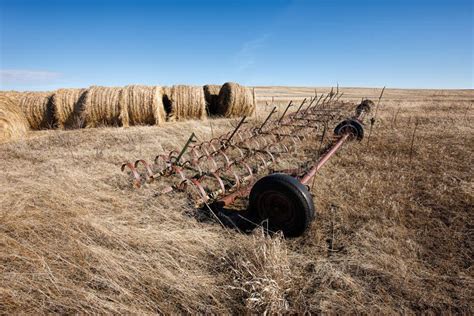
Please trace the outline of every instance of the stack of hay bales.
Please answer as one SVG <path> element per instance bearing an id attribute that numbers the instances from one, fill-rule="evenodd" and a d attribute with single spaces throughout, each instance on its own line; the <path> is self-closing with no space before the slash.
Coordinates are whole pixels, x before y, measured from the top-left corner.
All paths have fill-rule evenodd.
<path id="1" fill-rule="evenodd" d="M 160 125 L 166 120 L 166 115 L 163 103 L 163 88 L 155 86 L 129 85 L 125 87 L 122 91 L 120 102 L 120 108 L 128 113 L 129 123 L 131 125 Z"/>
<path id="2" fill-rule="evenodd" d="M 128 112 L 126 107 L 122 107 L 120 101 L 122 92 L 122 88 L 116 87 L 110 87 L 92 86 L 86 91 L 82 101 L 78 109 L 77 114 L 80 120 L 84 122 L 86 127 L 113 126 L 129 126 Z"/>
<path id="3" fill-rule="evenodd" d="M 72 128 L 110 126 L 149 125 L 160 125 L 167 119 L 171 121 L 180 121 L 190 119 L 202 120 L 206 118 L 207 114 L 227 117 L 250 116 L 255 112 L 255 96 L 252 89 L 240 85 L 236 83 L 227 83 L 222 86 L 216 85 L 195 86 L 177 85 L 170 87 L 131 85 L 124 87 L 109 87 L 93 86 L 88 89 L 60 89 L 54 92 L 29 92 L 23 93 L 12 91 L 0 91 L 0 97 L 8 98 L 12 102 L 18 105 L 31 129 L 38 130 L 58 127 L 63 128 Z"/>
<path id="4" fill-rule="evenodd" d="M 176 85 L 171 87 L 171 89 L 165 89 L 165 97 L 169 102 L 170 113 L 168 119 L 171 121 L 177 121 L 189 119 L 206 119 L 206 103 L 203 88 L 199 86 Z"/>
<path id="5" fill-rule="evenodd" d="M 5 95 L 0 95 L 0 143 L 19 138 L 25 136 L 28 130 L 28 122 L 25 117 L 17 102 L 10 98 Z"/>
<path id="6" fill-rule="evenodd" d="M 81 127 L 81 124 L 75 115 L 77 110 L 81 107 L 81 103 L 83 100 L 84 95 L 87 90 L 85 89 L 59 89 L 53 94 L 52 99 L 52 104 L 54 108 L 55 112 L 55 117 L 59 128 L 77 128 Z"/>
<path id="7" fill-rule="evenodd" d="M 221 87 L 221 85 L 205 85 L 203 87 L 205 98 L 207 105 L 207 110 L 208 114 L 213 115 L 218 113 L 218 106 L 219 94 Z"/>
<path id="8" fill-rule="evenodd" d="M 253 91 L 249 87 L 242 86 L 236 83 L 232 83 L 228 82 L 223 85 L 219 92 L 217 114 L 228 117 L 251 116 L 255 111 L 255 99 Z"/>
<path id="9" fill-rule="evenodd" d="M 53 128 L 55 124 L 54 109 L 51 102 L 52 92 L 28 92 L 21 97 L 19 101 L 20 107 L 24 114 L 29 124 L 31 129 L 37 130 L 42 129 L 48 129 Z"/>

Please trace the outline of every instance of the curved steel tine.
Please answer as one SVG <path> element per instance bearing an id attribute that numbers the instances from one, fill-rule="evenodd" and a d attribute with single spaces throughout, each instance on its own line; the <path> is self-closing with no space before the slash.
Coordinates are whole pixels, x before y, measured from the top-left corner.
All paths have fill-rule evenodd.
<path id="1" fill-rule="evenodd" d="M 148 163 L 148 162 L 142 159 L 140 159 L 135 161 L 134 166 L 136 168 L 138 167 L 139 163 L 142 163 L 145 167 L 148 176 L 147 179 L 149 181 L 153 181 L 154 177 L 154 174 L 151 168 L 151 167 Z"/>
<path id="2" fill-rule="evenodd" d="M 134 181 L 134 185 L 136 188 L 140 188 L 141 186 L 141 177 L 137 170 L 133 164 L 129 162 L 122 164 L 121 169 L 122 173 L 124 171 L 127 166 L 131 171 L 135 179 Z"/>
<path id="3" fill-rule="evenodd" d="M 211 155 L 203 155 L 198 159 L 198 163 L 200 164 L 202 163 L 201 160 L 205 160 L 203 159 L 209 160 L 213 163 L 214 167 L 212 170 L 210 166 L 208 167 L 210 168 L 205 168 L 209 171 L 213 171 L 219 168 L 216 162 Z"/>
<path id="4" fill-rule="evenodd" d="M 209 199 L 209 197 L 203 187 L 197 179 L 190 179 L 191 182 L 197 187 L 198 191 L 201 195 L 203 199 L 203 202 L 207 202 Z"/>
<path id="5" fill-rule="evenodd" d="M 290 139 L 293 143 L 296 148 L 297 144 L 294 138 L 295 137 L 290 137 Z"/>
<path id="6" fill-rule="evenodd" d="M 228 133 L 223 134 L 220 136 L 219 137 L 220 139 L 224 141 L 225 140 L 227 140 L 230 135 L 230 132 L 226 132 Z"/>
<path id="7" fill-rule="evenodd" d="M 188 181 L 190 181 L 190 179 L 185 179 L 181 181 L 176 187 L 178 190 L 183 191 L 187 188 Z"/>
<path id="8" fill-rule="evenodd" d="M 253 173 L 252 169 L 245 161 L 241 160 L 242 161 L 235 161 L 234 164 L 238 165 L 242 164 L 247 171 L 248 171 L 248 175 L 244 176 L 242 180 L 243 181 L 245 179 L 252 179 L 253 177 Z"/>
<path id="9" fill-rule="evenodd" d="M 182 180 L 186 180 L 187 179 L 183 172 L 181 168 L 176 166 L 173 166 L 172 168 L 175 173 L 179 174 Z"/>
<path id="10" fill-rule="evenodd" d="M 195 145 L 197 146 L 193 146 L 190 151 L 191 155 L 195 158 L 197 158 L 202 154 L 198 151 L 200 150 L 200 145 Z"/>
<path id="11" fill-rule="evenodd" d="M 258 169 L 265 168 L 267 163 L 265 159 L 258 153 L 256 153 L 255 156 L 256 157 L 261 160 L 262 164 L 261 166 L 257 166 Z"/>
<path id="12" fill-rule="evenodd" d="M 168 157 L 166 156 L 168 155 L 158 154 L 160 155 L 156 155 L 154 161 L 155 165 L 156 164 L 158 163 L 158 159 L 161 159 L 159 158 L 163 159 L 163 162 L 164 160 L 166 164 L 166 162 Z"/>
<path id="13" fill-rule="evenodd" d="M 257 137 L 254 137 L 250 140 L 253 141 L 255 144 L 256 142 L 256 147 L 253 149 L 260 150 L 261 148 L 261 146 Z"/>
<path id="14" fill-rule="evenodd" d="M 217 142 L 218 145 L 222 145 L 222 140 L 218 138 L 212 138 L 209 142 L 212 144 L 216 142 Z"/>
<path id="15" fill-rule="evenodd" d="M 228 157 L 225 153 L 224 151 L 220 150 L 219 151 L 219 152 L 224 158 L 226 162 L 226 166 L 229 166 L 230 165 L 230 161 Z"/>
<path id="16" fill-rule="evenodd" d="M 243 152 L 240 147 L 233 145 L 231 145 L 227 148 L 231 148 L 237 150 L 240 156 L 240 158 L 244 158 L 245 156 Z"/>
<path id="17" fill-rule="evenodd" d="M 235 171 L 233 167 L 235 166 L 236 161 L 233 161 L 227 168 L 227 170 L 231 172 L 235 179 L 235 185 L 234 183 L 233 188 L 240 188 L 240 179 L 238 175 Z"/>
<path id="18" fill-rule="evenodd" d="M 194 166 L 194 167 L 198 169 L 198 172 L 199 176 L 202 176 L 203 172 L 201 167 L 200 165 L 196 163 Z"/>
<path id="19" fill-rule="evenodd" d="M 159 169 L 159 174 L 163 176 L 170 176 L 173 172 L 172 173 L 171 163 L 168 159 L 168 156 L 163 154 L 162 154 L 155 156 L 154 162 L 159 168 L 163 168 L 160 170 Z M 161 166 L 158 164 L 159 160 L 163 161 L 164 166 Z"/>
<path id="20" fill-rule="evenodd" d="M 226 192 L 225 186 L 222 180 L 217 173 L 213 172 L 209 173 L 217 180 L 222 191 L 222 194 L 225 194 Z"/>
<path id="21" fill-rule="evenodd" d="M 265 150 L 266 153 L 270 156 L 272 163 L 275 163 L 275 159 L 273 154 L 268 150 Z"/>
<path id="22" fill-rule="evenodd" d="M 200 158 L 204 156 L 200 156 L 199 158 L 198 158 L 194 157 L 193 157 L 189 160 L 185 161 L 182 165 L 184 166 L 188 164 L 194 168 L 196 168 L 198 171 L 199 175 L 202 175 L 202 170 L 199 163 L 199 159 Z"/>
<path id="23" fill-rule="evenodd" d="M 215 152 L 216 150 L 215 146 L 213 146 L 215 145 L 210 142 L 207 142 L 212 150 L 212 152 Z"/>
<path id="24" fill-rule="evenodd" d="M 201 145 L 201 148 L 208 157 L 210 153 L 208 149 L 210 147 L 208 147 L 210 143 L 208 141 L 204 141 Z"/>
<path id="25" fill-rule="evenodd" d="M 252 170 L 250 166 L 245 162 L 242 161 L 242 163 L 246 168 L 249 173 L 248 177 L 249 176 L 251 178 L 253 178 L 254 175 Z"/>
<path id="26" fill-rule="evenodd" d="M 174 150 L 173 150 L 169 152 L 168 157 L 168 158 L 170 162 L 173 158 L 176 159 L 178 157 L 179 153 L 178 151 Z M 172 155 L 175 154 L 174 156 Z"/>
<path id="27" fill-rule="evenodd" d="M 205 147 L 201 149 L 203 150 L 203 153 L 204 156 L 209 156 L 210 154 L 209 150 Z"/>

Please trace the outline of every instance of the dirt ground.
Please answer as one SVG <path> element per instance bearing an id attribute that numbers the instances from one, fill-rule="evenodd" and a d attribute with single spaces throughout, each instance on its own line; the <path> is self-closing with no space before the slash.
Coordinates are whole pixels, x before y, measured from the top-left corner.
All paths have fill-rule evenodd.
<path id="1" fill-rule="evenodd" d="M 103 128 L 68 131 L 31 131 L 28 139 L 0 145 L 0 313 L 188 313 L 311 312 L 344 313 L 474 313 L 473 237 L 474 195 L 473 169 L 474 127 L 474 90 L 412 90 L 386 89 L 370 139 L 348 144 L 317 174 L 313 191 L 317 217 L 307 233 L 301 238 L 285 239 L 278 235 L 269 238 L 258 228 L 250 235 L 222 227 L 214 220 L 197 221 L 196 212 L 184 193 L 159 194 L 160 184 L 151 184 L 137 190 L 132 187 L 130 176 L 120 171 L 121 163 L 141 158 L 152 160 L 157 154 L 180 148 L 194 131 L 201 141 L 231 130 L 237 119 L 214 119 L 166 124 L 162 127 Z M 299 101 L 315 94 L 315 88 L 277 87 L 255 87 L 259 105 L 254 120 L 262 120 L 270 109 L 272 100 L 282 108 L 289 100 Z M 358 102 L 364 97 L 378 99 L 381 89 L 342 88 L 343 100 Z M 328 88 L 316 88 L 317 93 L 328 92 Z"/>

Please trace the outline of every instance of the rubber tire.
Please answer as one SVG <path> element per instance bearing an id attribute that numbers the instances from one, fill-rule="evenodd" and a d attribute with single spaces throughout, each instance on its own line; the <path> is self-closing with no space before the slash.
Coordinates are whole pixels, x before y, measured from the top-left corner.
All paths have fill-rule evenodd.
<path id="1" fill-rule="evenodd" d="M 334 130 L 334 134 L 340 136 L 342 136 L 345 128 L 349 127 L 352 129 L 352 133 L 355 138 L 360 141 L 362 140 L 364 136 L 364 132 L 363 125 L 358 121 L 354 119 L 347 119 L 338 124 Z"/>
<path id="2" fill-rule="evenodd" d="M 263 177 L 257 181 L 251 190 L 249 200 L 249 214 L 252 220 L 260 225 L 263 221 L 263 226 L 274 232 L 282 231 L 285 237 L 297 237 L 302 235 L 308 228 L 315 217 L 315 210 L 312 197 L 306 186 L 302 184 L 295 178 L 286 174 L 278 173 Z M 268 202 L 271 201 L 271 210 L 264 210 L 262 204 L 265 200 L 268 206 Z M 278 206 L 283 206 L 290 213 L 286 214 L 282 213 Z M 283 200 L 284 203 L 280 204 L 275 202 Z M 284 221 L 287 216 L 290 216 L 290 220 Z M 289 208 L 284 206 L 285 202 Z M 281 217 L 283 214 L 283 221 Z"/>

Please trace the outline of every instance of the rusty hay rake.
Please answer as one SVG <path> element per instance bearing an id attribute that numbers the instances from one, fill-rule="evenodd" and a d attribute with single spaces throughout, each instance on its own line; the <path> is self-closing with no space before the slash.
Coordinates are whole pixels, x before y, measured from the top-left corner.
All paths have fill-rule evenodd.
<path id="1" fill-rule="evenodd" d="M 251 227 L 262 224 L 270 232 L 282 231 L 286 237 L 300 236 L 305 232 L 315 217 L 314 203 L 309 184 L 319 170 L 348 140 L 361 140 L 364 136 L 364 118 L 374 105 L 373 101 L 365 100 L 357 105 L 352 116 L 347 114 L 349 104 L 339 101 L 342 94 L 338 91 L 305 99 L 290 114 L 290 108 L 296 106 L 290 101 L 280 116 L 275 106 L 262 122 L 247 123 L 247 118 L 243 117 L 232 131 L 206 141 L 198 142 L 196 136 L 193 132 L 181 150 L 157 155 L 152 163 L 142 159 L 122 164 L 121 170 L 131 173 L 136 188 L 160 181 L 168 184 L 159 191 L 164 194 L 178 191 L 186 191 L 197 208 L 207 209 L 238 227 L 240 223 L 251 223 Z M 243 211 L 230 212 L 225 210 L 238 201 L 248 198 L 248 207 Z M 329 126 L 335 126 L 332 136 L 328 136 Z"/>

